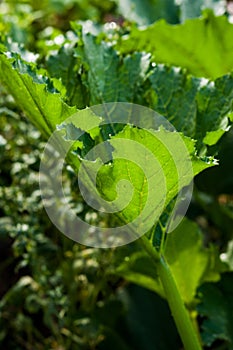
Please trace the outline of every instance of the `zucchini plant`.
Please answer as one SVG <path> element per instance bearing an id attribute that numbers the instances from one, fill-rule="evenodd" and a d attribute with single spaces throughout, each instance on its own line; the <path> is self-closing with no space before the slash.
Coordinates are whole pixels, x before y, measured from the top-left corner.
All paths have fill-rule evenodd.
<path id="1" fill-rule="evenodd" d="M 205 282 L 217 282 L 224 268 L 214 247 L 205 247 L 197 224 L 184 217 L 190 199 L 193 177 L 206 169 L 216 165 L 215 155 L 219 139 L 228 131 L 232 121 L 233 75 L 229 72 L 233 65 L 231 34 L 233 27 L 225 17 L 216 17 L 208 10 L 201 18 L 190 20 L 176 26 L 160 21 L 145 28 L 110 26 L 97 27 L 72 23 L 72 33 L 62 35 L 63 44 L 54 51 L 47 49 L 46 56 L 36 63 L 28 62 L 31 53 L 4 39 L 0 49 L 0 79 L 14 99 L 19 107 L 48 141 L 41 163 L 41 190 L 47 212 L 54 223 L 66 235 L 79 243 L 102 248 L 118 247 L 122 254 L 111 273 L 155 291 L 167 300 L 184 346 L 186 350 L 197 350 L 202 348 L 202 342 L 197 323 L 196 300 L 196 289 Z M 99 227 L 87 226 L 65 203 L 62 192 L 62 167 L 65 161 L 80 178 L 80 188 L 84 198 L 99 217 Z M 215 28 L 220 28 L 221 37 L 215 35 Z M 132 243 L 133 250 L 127 250 L 127 243 Z M 194 43 L 196 36 L 201 39 Z M 220 45 L 226 49 L 219 50 Z"/>

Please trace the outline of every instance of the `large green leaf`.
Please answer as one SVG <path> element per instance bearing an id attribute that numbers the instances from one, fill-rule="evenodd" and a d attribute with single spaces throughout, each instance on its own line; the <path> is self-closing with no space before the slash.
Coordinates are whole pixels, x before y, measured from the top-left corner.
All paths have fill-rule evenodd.
<path id="1" fill-rule="evenodd" d="M 232 39 L 233 33 L 233 24 L 229 23 L 225 16 L 219 17 L 215 17 L 212 12 L 205 12 L 202 18 L 188 20 L 184 23 L 179 25 L 171 25 L 162 20 L 144 29 L 140 29 L 133 27 L 129 34 L 119 40 L 117 47 L 120 52 L 128 53 L 138 51 L 145 51 L 152 54 L 153 60 L 157 63 L 164 63 L 183 67 L 188 69 L 189 73 L 199 77 L 204 77 L 214 79 L 230 72 L 233 68 L 233 43 Z"/>
<path id="2" fill-rule="evenodd" d="M 151 64 L 151 60 L 150 56 L 142 53 L 132 53 L 130 56 L 122 57 L 109 45 L 90 34 L 80 34 L 82 38 L 76 51 L 77 58 L 82 69 L 81 79 L 89 94 L 91 105 L 106 102 L 124 101 L 137 103 L 148 106 L 160 113 L 172 123 L 178 131 L 182 131 L 186 135 L 198 140 L 198 149 L 204 143 L 208 145 L 214 145 L 227 129 L 229 124 L 227 116 L 231 117 L 232 111 L 233 87 L 233 78 L 232 74 L 221 77 L 212 82 L 205 79 L 192 77 L 184 70 L 172 67 Z"/>
<path id="3" fill-rule="evenodd" d="M 79 170 L 79 180 L 84 190 L 83 194 L 95 208 L 102 211 L 102 207 L 111 217 L 111 225 L 116 226 L 116 219 L 118 224 L 128 226 L 124 228 L 118 228 L 118 238 L 122 239 L 122 229 L 128 236 L 127 243 L 147 232 L 157 223 L 162 212 L 167 206 L 178 194 L 180 190 L 189 185 L 195 175 L 205 169 L 214 165 L 214 161 L 207 158 L 205 162 L 196 156 L 195 142 L 179 133 L 161 128 L 156 130 L 136 127 L 131 125 L 127 125 L 113 136 L 108 135 L 108 141 L 102 142 L 103 129 L 107 128 L 105 124 L 101 125 L 98 117 L 95 121 L 93 111 L 97 112 L 97 116 L 101 116 L 101 109 L 89 108 L 78 112 L 58 127 L 63 134 L 63 143 L 67 142 L 69 147 L 74 142 L 70 155 L 73 160 L 71 164 L 75 164 L 75 159 L 81 160 L 81 166 Z M 132 104 L 110 104 L 111 108 L 106 103 L 104 111 L 113 109 L 113 117 L 117 112 L 117 106 L 119 106 L 120 113 L 132 111 Z M 139 110 L 133 110 L 132 114 L 135 119 L 135 113 Z M 127 113 L 127 120 L 130 124 L 131 120 Z M 92 130 L 88 131 L 92 122 Z M 148 115 L 144 112 L 144 119 Z M 87 130 L 83 134 L 81 130 Z"/>
<path id="4" fill-rule="evenodd" d="M 77 111 L 64 103 L 64 100 L 79 107 L 89 104 L 93 105 L 98 103 L 120 101 L 134 102 L 151 107 L 157 111 L 170 121 L 178 131 L 182 131 L 186 135 L 198 140 L 198 150 L 204 144 L 211 145 L 215 144 L 227 129 L 229 124 L 228 117 L 232 117 L 233 81 L 233 75 L 223 76 L 214 82 L 189 76 L 185 71 L 172 67 L 171 68 L 161 65 L 156 65 L 152 67 L 149 55 L 141 53 L 134 53 L 130 56 L 122 57 L 105 42 L 98 42 L 97 38 L 90 34 L 84 34 L 75 53 L 73 48 L 63 48 L 55 55 L 50 57 L 48 63 L 49 73 L 57 79 L 61 75 L 62 82 L 66 88 L 66 96 L 61 96 L 53 86 L 57 81 L 52 82 L 32 66 L 22 61 L 19 56 L 14 54 L 9 59 L 4 53 L 0 57 L 0 77 L 19 105 L 25 112 L 32 122 L 43 132 L 48 136 L 54 129 L 56 125 Z"/>
<path id="5" fill-rule="evenodd" d="M 150 106 L 168 119 L 175 127 L 178 131 L 182 131 L 186 135 L 198 140 L 198 145 L 205 143 L 208 145 L 214 145 L 228 128 L 229 124 L 228 116 L 230 119 L 232 114 L 233 86 L 233 75 L 231 74 L 218 78 L 214 82 L 189 76 L 184 70 L 172 67 L 167 67 L 163 65 L 156 65 L 149 76 L 151 87 L 147 89 L 146 98 Z"/>
<path id="6" fill-rule="evenodd" d="M 54 54 L 50 54 L 50 55 L 47 61 L 47 68 L 50 76 L 61 80 L 66 89 L 66 99 L 69 105 L 77 105 L 77 108 L 85 108 L 85 106 L 89 104 L 88 94 L 85 86 L 81 80 L 81 75 L 77 73 L 80 68 L 76 58 L 74 56 L 74 51 L 73 44 L 69 45 L 62 46 L 59 51 Z"/>
<path id="7" fill-rule="evenodd" d="M 194 176 L 203 170 L 213 165 L 211 162 L 208 164 L 200 160 L 195 154 L 195 149 L 194 142 L 180 134 L 166 131 L 162 129 L 157 131 L 152 131 L 143 130 L 131 127 L 127 127 L 110 140 L 110 144 L 114 147 L 113 158 L 117 159 L 121 157 L 139 164 L 144 173 L 137 172 L 135 168 L 135 164 L 119 160 L 119 164 L 113 162 L 112 166 L 107 166 L 103 172 L 100 172 L 99 181 L 99 186 L 102 193 L 111 200 L 111 193 L 108 197 L 108 187 L 104 185 L 107 176 L 112 181 L 112 188 L 116 187 L 118 182 L 123 178 L 135 183 L 137 190 L 132 200 L 134 202 L 133 206 L 138 210 L 146 201 L 148 202 L 150 195 L 152 201 L 149 205 L 153 206 L 153 202 L 160 198 L 160 193 L 161 178 L 160 169 L 156 168 L 153 169 L 153 164 L 145 150 L 149 150 L 153 156 L 159 162 L 163 172 L 163 175 L 166 179 L 166 185 L 167 197 L 164 204 L 166 206 L 177 195 L 179 183 L 180 180 L 180 187 L 184 187 L 188 185 L 190 180 L 188 170 L 185 166 L 189 166 L 186 157 L 190 157 L 192 163 Z M 146 174 L 150 179 L 154 177 L 154 187 L 150 189 L 152 193 L 148 193 L 149 182 L 146 186 Z M 125 149 L 121 150 L 119 149 L 124 146 L 124 140 L 128 139 L 134 142 L 125 144 Z M 175 152 L 172 151 L 172 145 L 176 145 L 177 148 Z M 184 145 L 188 154 L 182 153 Z M 143 144 L 143 148 L 137 146 Z M 165 195 L 161 193 L 161 198 Z M 169 174 L 173 174 L 172 178 Z"/>
<path id="8" fill-rule="evenodd" d="M 160 64 L 158 65 L 151 64 L 151 59 L 149 55 L 138 53 L 137 52 L 125 57 L 121 57 L 112 47 L 90 34 L 79 34 L 83 37 L 76 52 L 79 63 L 83 69 L 81 79 L 86 88 L 89 93 L 91 105 L 106 102 L 122 101 L 133 102 L 148 106 L 160 113 L 172 123 L 178 131 L 182 131 L 186 135 L 198 140 L 198 149 L 204 143 L 208 145 L 214 145 L 229 127 L 229 121 L 227 117 L 231 117 L 232 111 L 233 87 L 233 78 L 232 74 L 221 77 L 212 82 L 205 79 L 192 77 L 184 70 L 173 67 L 168 67 Z M 76 74 L 74 70 L 72 74 Z"/>
<path id="9" fill-rule="evenodd" d="M 61 123 L 65 119 L 76 112 L 76 108 L 69 107 L 66 103 L 63 102 L 61 94 L 55 89 L 52 82 L 47 78 L 38 72 L 33 65 L 28 64 L 20 59 L 19 55 L 15 54 L 9 55 L 5 53 L 0 53 L 0 80 L 2 81 L 14 98 L 17 104 L 25 113 L 30 120 L 45 136 L 49 136 L 56 129 L 56 125 Z"/>
<path id="10" fill-rule="evenodd" d="M 217 281 L 220 277 L 220 273 L 225 268 L 219 261 L 216 251 L 212 248 L 205 248 L 203 244 L 203 238 L 196 224 L 184 218 L 182 222 L 172 233 L 168 234 L 166 246 L 165 255 L 178 286 L 184 302 L 190 305 L 194 302 L 197 288 L 205 281 Z M 116 272 L 128 280 L 156 292 L 165 297 L 164 292 L 156 271 L 150 257 L 136 246 L 136 251 L 130 255 L 126 257 L 124 262 L 117 267 Z"/>
<path id="11" fill-rule="evenodd" d="M 108 146 L 108 151 L 104 143 L 105 151 L 112 153 L 107 161 L 112 160 L 112 163 L 106 163 L 106 158 L 100 160 L 101 152 L 91 155 L 91 159 L 82 159 L 82 169 L 79 174 L 81 181 L 96 200 L 99 201 L 112 212 L 112 210 L 117 211 L 117 217 L 126 225 L 134 220 L 138 231 L 147 232 L 154 224 L 160 218 L 161 212 L 183 187 L 188 186 L 194 175 L 215 164 L 211 160 L 207 163 L 199 159 L 195 154 L 195 149 L 194 142 L 181 134 L 160 129 L 156 131 L 150 130 L 140 129 L 130 126 L 126 126 L 123 130 L 109 140 Z M 66 140 L 76 140 L 74 132 L 70 133 L 70 129 L 71 125 L 79 126 L 77 119 L 78 114 L 82 114 L 81 110 L 77 115 L 69 119 L 60 126 L 66 130 Z M 88 147 L 89 141 L 86 137 L 84 140 L 84 147 L 86 142 Z M 106 202 L 97 198 L 101 195 Z M 88 122 L 88 113 L 85 119 Z M 98 157 L 97 161 L 94 157 Z"/>
<path id="12" fill-rule="evenodd" d="M 97 38 L 90 34 L 82 34 L 82 40 L 76 50 L 76 55 L 84 67 L 87 71 L 86 76 L 83 72 L 82 77 L 83 83 L 85 84 L 90 96 L 90 104 L 93 105 L 105 102 L 126 102 L 135 102 L 141 93 L 141 87 L 146 78 L 146 74 L 149 68 L 150 62 L 149 55 L 137 52 L 127 57 L 123 58 L 108 44 L 104 42 L 98 42 Z"/>

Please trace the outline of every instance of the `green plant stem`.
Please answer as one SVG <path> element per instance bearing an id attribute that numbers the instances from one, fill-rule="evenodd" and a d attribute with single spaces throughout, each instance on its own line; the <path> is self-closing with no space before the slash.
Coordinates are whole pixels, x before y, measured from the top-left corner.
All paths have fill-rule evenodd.
<path id="1" fill-rule="evenodd" d="M 151 257 L 162 283 L 167 299 L 168 303 L 174 319 L 177 329 L 179 333 L 184 346 L 186 350 L 202 350 L 200 343 L 193 324 L 186 308 L 183 301 L 175 281 L 174 277 L 166 260 L 164 256 L 159 254 L 151 245 L 146 236 L 142 236 L 140 239 L 142 245 L 147 252 Z"/>
<path id="2" fill-rule="evenodd" d="M 176 325 L 182 341 L 184 346 L 186 350 L 201 350 L 202 348 L 200 344 L 196 333 L 190 318 L 187 310 L 182 299 L 174 278 L 168 264 L 163 256 L 161 256 L 159 262 L 157 265 L 157 270 L 164 288 L 167 299 L 169 305 Z"/>

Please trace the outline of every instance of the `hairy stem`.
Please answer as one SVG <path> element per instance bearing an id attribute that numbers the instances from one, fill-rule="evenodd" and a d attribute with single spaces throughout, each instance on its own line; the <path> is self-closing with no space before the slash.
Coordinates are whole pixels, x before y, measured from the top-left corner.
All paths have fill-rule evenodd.
<path id="1" fill-rule="evenodd" d="M 177 329 L 179 333 L 184 346 L 186 350 L 202 350 L 202 347 L 200 343 L 196 332 L 193 324 L 189 316 L 189 314 L 185 306 L 173 275 L 167 262 L 164 256 L 159 254 L 151 245 L 146 236 L 142 236 L 140 240 L 142 245 L 147 252 L 151 257 L 162 283 L 166 296 L 167 300 L 175 322 Z"/>
<path id="2" fill-rule="evenodd" d="M 202 348 L 199 342 L 198 337 L 196 333 L 190 318 L 179 291 L 172 273 L 168 264 L 162 255 L 159 262 L 157 265 L 158 273 L 164 288 L 169 306 L 182 341 L 184 346 L 186 350 L 201 350 Z"/>

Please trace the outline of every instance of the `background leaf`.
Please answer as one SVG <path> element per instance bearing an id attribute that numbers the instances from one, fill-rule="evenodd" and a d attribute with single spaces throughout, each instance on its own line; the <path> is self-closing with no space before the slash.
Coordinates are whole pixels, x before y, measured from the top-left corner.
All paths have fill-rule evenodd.
<path id="1" fill-rule="evenodd" d="M 227 273 L 222 276 L 221 281 L 215 284 L 206 284 L 201 287 L 199 291 L 199 295 L 201 302 L 198 306 L 198 310 L 200 314 L 204 317 L 201 325 L 202 331 L 201 335 L 204 343 L 209 346 L 216 340 L 222 340 L 226 341 L 227 349 L 232 350 L 233 348 L 233 325 L 232 312 L 233 306 L 232 293 L 232 289 L 233 273 Z"/>
<path id="2" fill-rule="evenodd" d="M 178 23 L 178 6 L 176 6 L 174 0 L 147 0 L 143 1 L 137 0 L 116 0 L 118 7 L 118 11 L 128 20 L 133 21 L 140 25 L 146 25 L 150 24 L 159 19 L 162 18 L 166 19 L 169 23 Z"/>
<path id="3" fill-rule="evenodd" d="M 178 131 L 182 131 L 184 134 L 197 140 L 197 148 L 203 147 L 204 142 L 208 145 L 214 145 L 228 128 L 230 123 L 227 117 L 231 118 L 232 111 L 233 89 L 233 78 L 232 74 L 227 75 L 212 81 L 196 78 L 187 74 L 185 71 L 178 68 L 170 67 L 170 68 L 163 65 L 156 65 L 148 78 L 152 88 L 147 90 L 146 97 L 151 107 L 164 116 L 173 124 Z"/>
<path id="4" fill-rule="evenodd" d="M 206 281 L 218 281 L 220 278 L 220 274 L 225 268 L 218 259 L 217 251 L 211 247 L 205 248 L 203 244 L 203 238 L 198 227 L 194 222 L 184 219 L 180 225 L 171 233 L 167 237 L 165 256 L 173 273 L 180 290 L 183 300 L 191 307 L 195 300 L 197 288 Z M 165 297 L 163 289 L 153 265 L 150 257 L 135 246 L 135 252 L 125 258 L 125 260 L 116 270 L 117 273 L 132 282 L 136 283 L 156 292 L 161 296 Z"/>
<path id="5" fill-rule="evenodd" d="M 215 17 L 212 12 L 206 11 L 201 18 L 189 20 L 182 24 L 176 25 L 171 25 L 161 20 L 144 29 L 132 28 L 129 34 L 119 40 L 116 48 L 121 52 L 128 53 L 134 51 L 145 51 L 151 53 L 154 61 L 157 63 L 165 63 L 171 65 L 179 66 L 187 69 L 192 75 L 212 79 L 219 77 L 232 71 L 233 67 L 233 46 L 231 38 L 233 35 L 233 24 L 229 23 L 225 16 Z"/>
<path id="6" fill-rule="evenodd" d="M 142 53 L 136 52 L 131 55 L 124 58 L 119 55 L 111 46 L 104 42 L 99 43 L 96 37 L 90 34 L 83 34 L 82 38 L 82 42 L 76 50 L 76 55 L 81 61 L 84 66 L 87 70 L 87 74 L 83 76 L 83 82 L 88 90 L 90 97 L 90 104 L 93 105 L 106 102 L 126 102 L 124 101 L 133 102 L 138 100 L 141 90 L 141 84 L 145 81 L 150 62 L 148 55 Z"/>
<path id="7" fill-rule="evenodd" d="M 193 18 L 201 16 L 202 10 L 207 8 L 213 10 L 215 14 L 219 16 L 224 14 L 226 10 L 226 4 L 224 1 L 214 0 L 181 0 L 180 3 L 180 17 L 181 21 L 185 21 L 188 18 Z"/>

